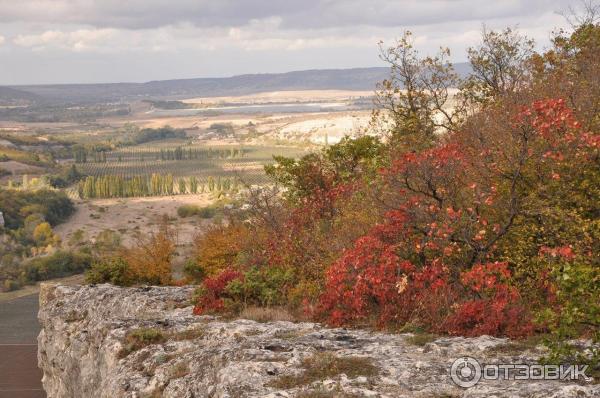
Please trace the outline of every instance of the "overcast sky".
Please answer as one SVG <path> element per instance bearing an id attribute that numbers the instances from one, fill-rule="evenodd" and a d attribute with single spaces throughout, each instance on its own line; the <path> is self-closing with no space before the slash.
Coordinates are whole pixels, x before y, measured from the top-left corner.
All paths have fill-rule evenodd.
<path id="1" fill-rule="evenodd" d="M 572 5 L 578 5 L 576 0 L 194 0 L 0 0 L 0 84 L 121 82 L 126 81 L 142 81 L 196 77 L 214 77 L 248 73 L 277 72 L 307 69 L 365 67 L 382 65 L 378 58 L 377 41 L 391 43 L 407 28 L 415 33 L 417 47 L 424 53 L 431 53 L 441 45 L 450 47 L 455 62 L 464 61 L 466 48 L 477 43 L 482 24 L 494 28 L 514 26 L 536 40 L 540 49 L 548 45 L 551 29 L 567 25 L 560 13 Z"/>

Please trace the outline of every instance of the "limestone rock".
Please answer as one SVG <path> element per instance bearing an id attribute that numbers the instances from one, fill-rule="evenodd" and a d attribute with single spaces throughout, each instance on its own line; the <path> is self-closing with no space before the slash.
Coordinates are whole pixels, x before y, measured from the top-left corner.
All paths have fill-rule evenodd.
<path id="1" fill-rule="evenodd" d="M 272 322 L 260 323 L 248 320 L 227 321 L 219 318 L 193 315 L 190 303 L 193 287 L 120 288 L 109 285 L 83 286 L 66 286 L 42 284 L 39 319 L 43 328 L 38 338 L 39 347 L 38 360 L 43 373 L 43 384 L 50 398 L 87 397 L 164 397 L 191 398 L 212 397 L 227 398 L 250 397 L 557 397 L 600 397 L 600 384 L 551 381 L 517 381 L 513 380 L 483 381 L 468 389 L 456 387 L 448 374 L 454 359 L 467 355 L 486 363 L 531 363 L 542 353 L 535 349 L 523 351 L 511 349 L 508 340 L 484 336 L 477 338 L 441 338 L 422 345 L 413 345 L 409 334 L 392 335 L 363 330 L 330 329 L 313 323 Z M 303 359 L 329 354 L 339 358 L 364 358 L 377 372 L 349 375 L 343 374 L 325 375 L 321 380 L 293 378 L 303 374 Z M 282 380 L 301 380 L 285 386 Z"/>

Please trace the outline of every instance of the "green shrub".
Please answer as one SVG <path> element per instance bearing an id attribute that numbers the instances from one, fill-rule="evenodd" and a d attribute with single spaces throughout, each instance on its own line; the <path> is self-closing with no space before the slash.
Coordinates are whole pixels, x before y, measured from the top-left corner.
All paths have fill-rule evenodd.
<path id="1" fill-rule="evenodd" d="M 153 141 L 157 141 L 166 139 L 181 138 L 186 138 L 186 134 L 185 130 L 181 129 L 175 129 L 169 126 L 165 126 L 160 128 L 147 128 L 137 131 L 131 139 L 133 144 L 140 144 Z"/>
<path id="2" fill-rule="evenodd" d="M 128 264 L 120 257 L 114 257 L 109 259 L 94 262 L 91 268 L 86 272 L 86 283 L 109 283 L 121 286 L 128 286 L 132 284 L 127 272 Z"/>
<path id="3" fill-rule="evenodd" d="M 283 294 L 282 286 L 289 285 L 293 277 L 293 273 L 289 270 L 285 270 L 277 267 L 251 267 L 244 275 L 244 279 L 237 279 L 228 284 L 226 290 L 229 296 L 232 297 L 234 302 L 263 307 L 268 307 L 282 305 L 287 302 L 286 298 Z"/>
<path id="4" fill-rule="evenodd" d="M 18 281 L 10 279 L 6 279 L 3 283 L 3 290 L 6 292 L 14 291 L 19 289 L 22 287 L 21 286 Z"/>
<path id="5" fill-rule="evenodd" d="M 23 264 L 23 275 L 28 283 L 71 275 L 83 272 L 90 267 L 91 261 L 91 255 L 81 252 L 73 252 L 60 250 L 52 254 L 32 259 Z"/>
<path id="6" fill-rule="evenodd" d="M 215 207 L 213 206 L 200 207 L 195 205 L 184 205 L 179 207 L 177 211 L 179 217 L 184 218 L 193 216 L 197 215 L 205 219 L 211 218 L 215 216 L 217 212 Z"/>
<path id="7" fill-rule="evenodd" d="M 189 279 L 193 281 L 198 282 L 202 281 L 206 276 L 204 269 L 198 266 L 195 260 L 189 258 L 184 265 L 184 270 L 183 268 L 184 273 Z"/>
<path id="8" fill-rule="evenodd" d="M 198 206 L 192 205 L 182 205 L 184 206 L 180 206 L 177 210 L 177 213 L 179 217 L 184 218 L 189 217 L 195 215 L 199 208 Z"/>
<path id="9" fill-rule="evenodd" d="M 211 218 L 215 216 L 217 212 L 215 208 L 210 206 L 206 206 L 208 207 L 203 207 L 198 210 L 197 215 L 205 219 Z"/>
<path id="10" fill-rule="evenodd" d="M 78 229 L 72 233 L 70 237 L 68 242 L 70 246 L 79 246 L 84 243 L 85 233 L 82 229 Z"/>
<path id="11" fill-rule="evenodd" d="M 27 191 L 19 191 L 18 190 L 0 190 L 0 208 L 4 214 L 7 229 L 17 229 L 23 227 L 27 216 L 36 213 L 42 214 L 44 220 L 48 222 L 53 226 L 62 222 L 68 218 L 74 211 L 74 206 L 72 201 L 67 197 L 65 193 L 51 190 Z"/>
<path id="12" fill-rule="evenodd" d="M 586 363 L 596 372 L 600 371 L 600 308 L 600 269 L 597 264 L 589 264 L 579 258 L 571 261 L 559 261 L 554 264 L 552 275 L 557 289 L 557 300 L 560 305 L 560 311 L 552 310 L 548 308 L 541 312 L 541 319 L 550 325 L 550 335 L 544 340 L 550 350 L 545 360 L 550 363 L 558 363 L 566 361 L 570 363 Z M 586 350 L 572 341 L 583 335 L 587 335 L 594 344 Z"/>

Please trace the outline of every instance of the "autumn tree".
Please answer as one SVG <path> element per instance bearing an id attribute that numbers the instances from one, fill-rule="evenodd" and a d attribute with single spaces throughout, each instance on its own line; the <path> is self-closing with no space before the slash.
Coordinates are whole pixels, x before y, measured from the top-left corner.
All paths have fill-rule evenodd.
<path id="1" fill-rule="evenodd" d="M 175 233 L 164 220 L 156 233 L 152 233 L 147 236 L 138 236 L 132 248 L 122 248 L 120 255 L 127 265 L 127 273 L 131 276 L 128 278 L 139 283 L 144 283 L 161 285 L 170 284 L 172 280 L 172 269 L 171 271 L 172 260 L 175 253 Z"/>
<path id="2" fill-rule="evenodd" d="M 231 219 L 228 225 L 217 225 L 212 227 L 203 234 L 197 237 L 194 245 L 197 268 L 200 270 L 199 274 L 212 277 L 229 268 L 235 268 L 238 263 L 237 259 L 246 247 L 252 240 L 252 233 L 248 226 Z"/>
<path id="3" fill-rule="evenodd" d="M 34 240 L 38 246 L 42 246 L 55 245 L 60 242 L 59 236 L 55 235 L 49 223 L 43 222 L 36 226 L 33 232 L 32 236 Z"/>
<path id="4" fill-rule="evenodd" d="M 507 28 L 501 31 L 488 30 L 484 27 L 480 44 L 468 49 L 468 58 L 472 71 L 468 78 L 461 83 L 461 100 L 467 102 L 472 106 L 485 105 L 495 98 L 504 97 L 524 89 L 529 85 L 531 72 L 530 64 L 531 58 L 534 54 L 534 41 L 511 28 Z"/>
<path id="5" fill-rule="evenodd" d="M 345 137 L 337 144 L 331 146 L 319 153 L 306 155 L 297 160 L 280 156 L 275 157 L 275 163 L 265 167 L 266 174 L 284 188 L 286 198 L 292 202 L 297 203 L 319 192 L 326 192 L 338 185 L 361 179 L 367 176 L 374 177 L 376 169 L 382 165 L 384 160 L 384 145 L 374 136 L 363 136 L 355 139 Z"/>
<path id="6" fill-rule="evenodd" d="M 459 78 L 449 60 L 450 50 L 443 47 L 437 55 L 421 58 L 414 46 L 412 32 L 406 31 L 393 47 L 386 48 L 381 45 L 380 57 L 390 65 L 390 77 L 378 85 L 375 102 L 376 110 L 373 116 L 372 128 L 378 127 L 390 133 L 393 142 L 405 150 L 416 150 L 430 146 L 437 140 L 436 133 L 453 130 L 460 123 L 461 113 L 458 109 L 450 107 L 452 89 L 458 86 Z"/>

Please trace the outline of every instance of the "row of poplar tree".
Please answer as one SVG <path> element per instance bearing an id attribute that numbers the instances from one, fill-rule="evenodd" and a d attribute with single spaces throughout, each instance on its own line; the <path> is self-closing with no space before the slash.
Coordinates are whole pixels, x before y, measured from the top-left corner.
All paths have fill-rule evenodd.
<path id="1" fill-rule="evenodd" d="M 153 174 L 149 175 L 132 176 L 128 178 L 117 175 L 89 176 L 79 182 L 78 187 L 78 191 L 79 197 L 83 199 L 104 198 L 124 198 L 129 197 L 154 196 L 184 194 L 188 193 L 195 194 L 207 192 L 228 192 L 238 190 L 238 180 L 235 178 L 208 177 L 206 184 L 202 183 L 194 176 L 187 178 L 176 178 L 171 174 Z"/>
<path id="2" fill-rule="evenodd" d="M 144 152 L 117 152 L 117 161 L 120 162 L 125 158 L 134 157 L 136 161 L 144 161 L 145 158 L 159 160 L 183 160 L 216 159 L 237 158 L 245 156 L 246 151 L 241 148 L 219 149 L 209 149 L 187 148 L 178 147 L 174 149 L 161 149 L 160 151 Z M 77 164 L 92 162 L 97 163 L 103 163 L 113 160 L 114 154 L 109 152 L 109 158 L 106 151 L 102 151 L 88 150 L 78 146 L 73 152 L 73 158 Z"/>

